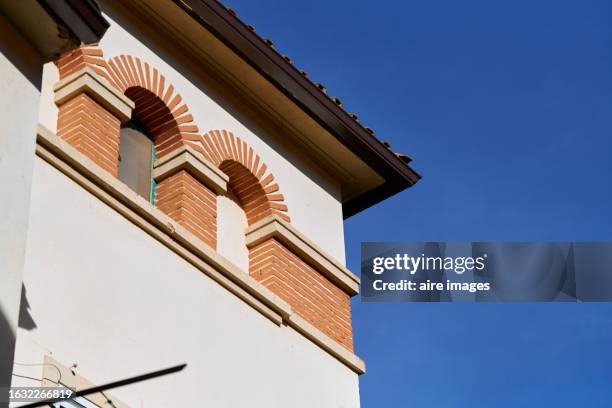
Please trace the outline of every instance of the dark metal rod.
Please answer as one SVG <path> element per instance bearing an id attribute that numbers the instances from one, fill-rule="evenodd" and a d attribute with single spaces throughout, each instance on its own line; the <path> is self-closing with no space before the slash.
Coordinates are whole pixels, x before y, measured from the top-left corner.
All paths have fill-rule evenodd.
<path id="1" fill-rule="evenodd" d="M 17 407 L 18 408 L 34 408 L 52 404 L 57 402 L 70 400 L 74 398 L 96 393 L 115 388 L 139 382 L 153 378 L 162 376 L 183 370 L 186 366 L 186 364 L 182 364 L 176 366 L 145 374 L 113 382 L 98 386 L 96 386 L 81 390 L 74 393 L 68 398 L 55 398 L 43 400 Z"/>

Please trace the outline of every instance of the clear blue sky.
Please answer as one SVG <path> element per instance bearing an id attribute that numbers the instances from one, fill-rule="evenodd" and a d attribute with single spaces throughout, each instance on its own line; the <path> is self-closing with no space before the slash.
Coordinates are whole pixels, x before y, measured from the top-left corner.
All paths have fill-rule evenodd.
<path id="1" fill-rule="evenodd" d="M 583 0 L 443 1 L 315 1 L 225 0 L 247 22 L 253 24 L 261 35 L 272 38 L 280 51 L 287 54 L 315 80 L 323 83 L 384 140 L 389 140 L 395 150 L 409 154 L 423 178 L 417 186 L 345 222 L 349 267 L 358 273 L 360 241 L 487 240 L 537 240 L 612 241 L 612 2 Z M 360 379 L 363 408 L 392 407 L 497 407 L 612 407 L 612 304 L 369 304 L 353 301 L 356 352 L 368 363 L 368 373 Z"/>

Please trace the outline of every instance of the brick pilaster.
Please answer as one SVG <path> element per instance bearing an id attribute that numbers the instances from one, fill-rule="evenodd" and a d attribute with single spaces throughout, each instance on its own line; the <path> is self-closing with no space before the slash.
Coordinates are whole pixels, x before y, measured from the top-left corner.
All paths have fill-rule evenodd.
<path id="1" fill-rule="evenodd" d="M 85 93 L 81 93 L 59 107 L 57 131 L 57 135 L 69 143 L 78 150 L 114 176 L 118 175 L 119 140 L 121 120 L 107 110 Z"/>
<path id="2" fill-rule="evenodd" d="M 351 321 L 350 300 L 349 295 L 316 270 L 275 238 L 271 237 L 249 248 L 250 275 L 257 280 L 285 301 L 302 317 L 325 334 L 349 350 L 353 351 L 353 341 Z"/>
<path id="3" fill-rule="evenodd" d="M 224 194 L 227 190 L 228 176 L 194 150 L 187 146 L 182 146 L 154 162 L 154 177 L 157 183 L 156 196 L 156 206 L 212 248 L 216 250 L 217 242 L 217 194 Z"/>
<path id="4" fill-rule="evenodd" d="M 211 247 L 216 250 L 217 213 L 216 193 L 200 182 L 184 169 L 162 180 L 158 185 L 156 192 L 156 206 Z"/>
<path id="5" fill-rule="evenodd" d="M 134 104 L 131 100 L 110 84 L 107 79 L 91 67 L 78 62 L 78 57 L 74 67 L 69 63 L 70 69 L 62 73 L 62 79 L 54 86 L 55 96 L 55 102 L 58 107 L 58 114 L 57 135 L 68 142 L 78 150 L 114 176 L 118 175 L 119 144 L 121 123 L 130 119 Z"/>

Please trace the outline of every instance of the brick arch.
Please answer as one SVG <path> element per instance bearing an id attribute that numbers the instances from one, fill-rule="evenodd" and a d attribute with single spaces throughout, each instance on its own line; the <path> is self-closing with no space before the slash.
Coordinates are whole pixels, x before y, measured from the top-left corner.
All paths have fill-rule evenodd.
<path id="1" fill-rule="evenodd" d="M 182 103 L 182 97 L 158 70 L 139 58 L 128 55 L 121 55 L 108 59 L 104 65 L 109 82 L 136 103 L 132 115 L 144 124 L 155 143 L 157 156 L 162 157 L 183 144 L 186 136 L 197 134 L 199 130 L 186 104 Z"/>
<path id="2" fill-rule="evenodd" d="M 213 130 L 201 135 L 194 136 L 190 135 L 186 138 L 190 146 L 201 153 L 211 162 L 217 166 L 230 177 L 229 186 L 237 196 L 245 212 L 249 225 L 269 215 L 275 214 L 289 222 L 288 208 L 284 201 L 284 196 L 280 191 L 280 187 L 275 181 L 274 175 L 268 171 L 268 167 L 257 153 L 245 142 L 230 132 L 223 130 Z"/>
<path id="3" fill-rule="evenodd" d="M 278 184 L 274 182 L 274 176 L 258 154 L 242 140 L 231 133 L 223 130 L 212 130 L 201 136 L 187 105 L 182 103 L 182 97 L 157 69 L 139 58 L 129 55 L 120 55 L 104 60 L 102 51 L 97 44 L 82 45 L 79 49 L 62 56 L 57 62 L 61 79 L 84 67 L 89 67 L 136 103 L 132 114 L 143 123 L 155 141 L 157 157 L 162 157 L 185 143 L 193 147 L 230 176 L 229 186 L 241 202 L 249 224 L 274 213 L 289 222 L 288 210 Z"/>

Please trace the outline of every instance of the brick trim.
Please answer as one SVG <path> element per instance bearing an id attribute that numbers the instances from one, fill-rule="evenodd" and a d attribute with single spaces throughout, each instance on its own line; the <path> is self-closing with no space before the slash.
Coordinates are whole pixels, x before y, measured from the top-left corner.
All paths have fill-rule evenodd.
<path id="1" fill-rule="evenodd" d="M 212 248 L 216 248 L 217 240 L 217 194 L 224 194 L 227 190 L 228 177 L 219 169 L 207 161 L 200 155 L 187 146 L 182 146 L 169 154 L 155 161 L 153 175 L 158 184 L 156 196 L 156 206 L 174 219 Z"/>
<path id="2" fill-rule="evenodd" d="M 186 103 L 182 103 L 182 97 L 157 69 L 139 58 L 128 55 L 120 55 L 109 59 L 106 64 L 109 82 L 136 103 L 134 114 L 146 127 L 150 135 L 154 140 L 158 157 L 162 157 L 182 145 L 184 140 L 190 135 L 196 135 L 199 131 L 198 126 L 193 123 L 194 119 Z"/>
<path id="3" fill-rule="evenodd" d="M 108 83 L 105 79 L 92 70 L 91 67 L 86 66 L 80 70 L 69 75 L 55 84 L 53 88 L 55 95 L 55 101 L 56 105 L 60 106 L 71 99 L 80 94 L 85 93 L 100 105 L 115 116 L 120 119 L 122 123 L 130 119 L 135 104 L 130 99 Z"/>
<path id="4" fill-rule="evenodd" d="M 99 48 L 97 44 L 82 44 L 80 47 L 62 54 L 54 63 L 57 66 L 60 80 L 86 67 L 90 68 L 99 75 L 109 80 L 106 71 L 106 63 L 103 59 L 103 51 Z"/>
<path id="5" fill-rule="evenodd" d="M 311 324 L 347 349 L 353 352 L 353 342 L 350 301 L 350 296 L 304 261 L 278 240 L 273 237 L 249 248 L 250 275 L 290 305 L 295 312 Z"/>
<path id="6" fill-rule="evenodd" d="M 156 182 L 161 182 L 166 178 L 181 170 L 185 170 L 206 186 L 215 191 L 217 195 L 224 195 L 227 191 L 227 184 L 230 178 L 214 165 L 207 160 L 200 154 L 196 152 L 190 147 L 186 145 L 175 150 L 162 158 L 155 161 L 153 165 L 153 176 Z"/>
<path id="7" fill-rule="evenodd" d="M 118 172 L 119 138 L 120 120 L 101 106 L 84 92 L 59 107 L 57 131 L 57 135 L 94 161 L 105 170 L 117 178 Z"/>
<path id="8" fill-rule="evenodd" d="M 80 70 L 90 69 L 108 81 L 109 85 L 134 103 L 133 116 L 141 121 L 154 141 L 158 158 L 171 160 L 181 149 L 189 148 L 200 153 L 205 161 L 209 162 L 227 176 L 227 188 L 234 192 L 244 210 L 249 226 L 253 227 L 268 217 L 277 217 L 285 222 L 290 223 L 287 205 L 274 176 L 259 154 L 243 140 L 227 130 L 212 130 L 201 135 L 182 97 L 158 70 L 139 58 L 128 55 L 120 55 L 103 61 L 101 50 L 94 46 L 84 46 L 60 58 L 57 63 L 61 78 L 66 78 Z M 307 322 L 349 351 L 353 349 L 350 303 L 350 295 L 357 290 L 334 274 L 321 274 L 320 263 L 331 264 L 315 251 L 297 251 L 292 240 L 283 240 L 285 236 L 273 234 L 249 245 L 249 274 L 286 302 Z M 217 232 L 217 209 L 216 196 L 219 192 L 214 183 L 203 182 L 200 177 L 210 178 L 206 168 L 184 156 L 159 180 L 155 206 L 208 246 L 215 249 Z M 120 120 L 105 105 L 98 103 L 85 93 L 74 92 L 76 96 L 61 105 L 58 126 L 58 134 L 116 176 Z M 110 130 L 106 139 L 100 137 L 100 129 L 95 129 L 105 124 Z"/>
<path id="9" fill-rule="evenodd" d="M 115 104 L 119 99 L 110 89 L 106 89 L 100 78 L 107 78 L 105 70 L 105 63 L 102 57 L 102 50 L 95 44 L 82 45 L 78 48 L 64 53 L 54 62 L 58 69 L 60 80 L 55 89 L 58 108 L 57 134 L 116 177 L 118 173 L 118 161 L 120 126 L 131 107 L 126 99 L 125 109 L 115 109 Z M 73 90 L 67 91 L 72 86 Z"/>
<path id="10" fill-rule="evenodd" d="M 182 97 L 175 89 L 174 85 L 168 82 L 165 77 L 157 68 L 135 56 L 129 55 L 120 55 L 104 60 L 102 49 L 96 44 L 88 44 L 62 55 L 55 63 L 59 70 L 60 80 L 86 67 L 90 68 L 97 74 L 104 78 L 115 88 L 134 102 L 136 106 L 133 112 L 136 118 L 144 124 L 156 144 L 157 156 L 162 157 L 182 145 L 184 140 L 190 135 L 197 135 L 199 129 L 186 103 L 182 103 Z"/>
<path id="11" fill-rule="evenodd" d="M 260 155 L 242 139 L 225 130 L 212 130 L 200 135 L 187 105 L 182 102 L 182 97 L 158 70 L 137 57 L 122 55 L 111 58 L 106 62 L 102 59 L 102 51 L 93 47 L 83 47 L 58 60 L 59 73 L 66 81 L 80 71 L 88 70 L 108 81 L 109 87 L 133 103 L 132 117 L 141 121 L 154 141 L 158 158 L 156 165 L 158 182 L 155 206 L 212 249 L 217 247 L 217 208 L 216 195 L 229 189 L 236 195 L 245 213 L 250 228 L 247 232 L 249 257 L 249 274 L 281 299 L 289 304 L 296 314 L 348 351 L 353 351 L 350 296 L 357 292 L 357 282 L 330 259 L 304 240 L 290 227 L 288 209 L 275 178 Z M 60 110 L 59 134 L 116 176 L 120 121 L 105 104 L 89 100 L 98 93 L 79 93 L 80 87 L 67 97 Z M 103 120 L 107 122 L 112 119 L 112 143 L 107 147 L 95 128 L 83 134 L 78 130 L 82 127 L 96 127 Z M 278 225 L 270 231 L 266 230 L 272 220 L 279 220 Z M 73 103 L 79 108 L 75 117 Z"/>
<path id="12" fill-rule="evenodd" d="M 187 105 L 182 102 L 182 96 L 157 68 L 137 57 L 129 55 L 120 55 L 108 59 L 104 66 L 107 73 L 106 77 L 109 83 L 135 103 L 132 117 L 138 120 L 146 127 L 148 135 L 153 139 L 158 159 L 162 159 L 185 147 L 184 139 L 191 135 L 196 135 L 199 130 Z M 157 207 L 178 222 L 212 248 L 216 248 L 217 222 L 216 193 L 211 187 L 197 178 L 198 174 L 191 168 L 183 168 L 158 181 L 155 202 Z"/>
<path id="13" fill-rule="evenodd" d="M 207 246 L 201 245 L 201 241 L 179 224 L 106 172 L 95 163 L 39 124 L 36 151 L 38 156 L 104 203 L 189 263 L 272 322 L 281 330 L 288 326 L 294 329 L 356 373 L 362 375 L 365 371 L 365 364 L 360 358 L 339 344 L 300 316 L 285 302 L 260 283 Z"/>
<path id="14" fill-rule="evenodd" d="M 187 104 L 182 103 L 182 97 L 160 72 L 158 69 L 136 57 L 129 55 L 119 55 L 104 61 L 102 50 L 94 44 L 73 51 L 56 62 L 60 70 L 60 77 L 68 75 L 78 69 L 88 66 L 105 78 L 115 87 L 135 103 L 133 115 L 144 124 L 155 143 L 157 157 L 161 158 L 184 145 L 191 146 L 230 177 L 229 185 L 240 201 L 250 225 L 270 215 L 277 215 L 289 223 L 288 208 L 273 175 L 261 158 L 247 143 L 225 130 L 213 130 L 201 135 Z"/>
<path id="15" fill-rule="evenodd" d="M 273 238 L 284 245 L 288 249 L 307 263 L 350 296 L 353 296 L 359 293 L 359 289 L 360 279 L 316 244 L 288 223 L 276 216 L 271 216 L 257 222 L 246 229 L 246 244 L 249 249 L 263 242 Z"/>
<path id="16" fill-rule="evenodd" d="M 128 55 L 121 55 L 108 60 L 107 67 L 111 82 L 137 104 L 133 114 L 142 121 L 155 141 L 158 158 L 170 153 L 184 144 L 189 144 L 222 170 L 230 177 L 229 187 L 235 192 L 245 211 L 249 225 L 275 213 L 290 223 L 287 206 L 272 173 L 267 172 L 268 167 L 254 150 L 239 138 L 224 130 L 213 130 L 201 135 L 186 104 L 181 104 L 182 97 L 157 69 L 135 57 Z"/>
<path id="17" fill-rule="evenodd" d="M 217 238 L 217 205 L 215 192 L 199 181 L 186 170 L 180 170 L 158 184 L 156 196 L 156 207 L 168 215 L 212 248 L 216 250 Z"/>
<path id="18" fill-rule="evenodd" d="M 202 154 L 211 162 L 216 165 L 229 176 L 229 187 L 237 196 L 246 215 L 248 224 L 250 225 L 270 215 L 277 215 L 289 223 L 288 208 L 284 201 L 284 196 L 281 192 L 273 174 L 269 170 L 267 165 L 251 146 L 231 132 L 224 130 L 212 130 L 202 135 L 189 135 L 187 138 L 189 145 Z"/>

